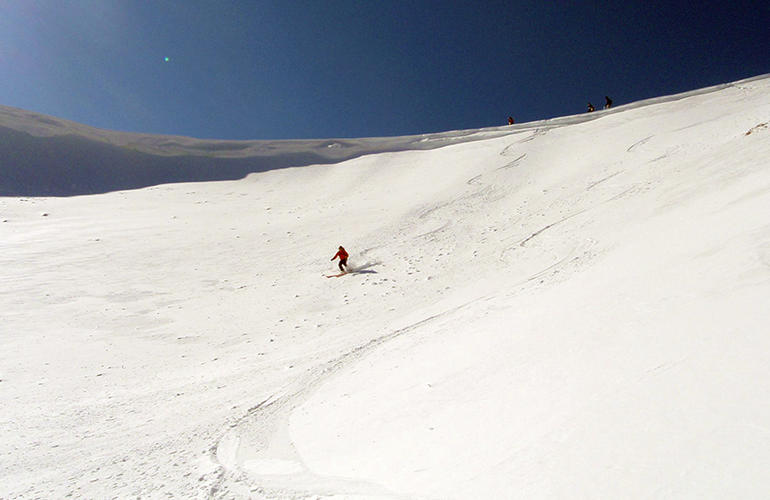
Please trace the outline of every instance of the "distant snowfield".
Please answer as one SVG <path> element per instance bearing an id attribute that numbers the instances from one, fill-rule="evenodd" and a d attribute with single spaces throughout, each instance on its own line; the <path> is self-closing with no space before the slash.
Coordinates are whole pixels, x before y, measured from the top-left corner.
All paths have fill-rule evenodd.
<path id="1" fill-rule="evenodd" d="M 770 77 L 764 76 L 700 91 L 636 103 L 606 111 L 515 126 L 397 138 L 308 141 L 207 141 L 102 131 L 11 108 L 0 108 L 0 191 L 0 230 L 0 498 L 89 498 L 134 497 L 315 499 L 694 498 L 765 498 L 770 488 L 770 147 Z M 327 279 L 337 266 L 329 260 L 340 244 L 346 246 L 356 273 Z M 203 173 L 210 182 L 156 182 L 192 180 Z"/>

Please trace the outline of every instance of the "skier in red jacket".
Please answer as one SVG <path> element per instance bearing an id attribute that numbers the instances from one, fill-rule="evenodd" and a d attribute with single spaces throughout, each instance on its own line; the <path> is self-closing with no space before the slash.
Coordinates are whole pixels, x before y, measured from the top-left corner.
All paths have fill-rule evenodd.
<path id="1" fill-rule="evenodd" d="M 342 246 L 340 246 L 338 251 L 331 260 L 335 260 L 338 256 L 340 259 L 339 264 L 339 269 L 343 272 L 348 272 L 343 266 L 347 267 L 347 260 L 349 255 Z"/>

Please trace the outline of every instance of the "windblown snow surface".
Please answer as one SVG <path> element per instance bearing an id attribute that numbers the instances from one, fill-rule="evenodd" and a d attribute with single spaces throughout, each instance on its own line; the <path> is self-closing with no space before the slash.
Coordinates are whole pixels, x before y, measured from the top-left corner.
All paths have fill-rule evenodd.
<path id="1" fill-rule="evenodd" d="M 212 141 L 102 131 L 12 108 L 0 107 L 0 315 L 0 498 L 18 498 L 495 499 L 522 498 L 768 498 L 770 476 L 770 76 L 622 106 L 607 111 L 512 126 L 409 137 L 312 141 Z M 331 256 L 343 244 L 356 271 L 335 279 Z"/>

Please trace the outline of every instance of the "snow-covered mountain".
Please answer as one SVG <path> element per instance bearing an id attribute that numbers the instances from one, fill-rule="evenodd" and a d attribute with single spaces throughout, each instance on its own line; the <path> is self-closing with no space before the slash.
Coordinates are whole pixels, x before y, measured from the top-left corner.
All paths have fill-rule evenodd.
<path id="1" fill-rule="evenodd" d="M 0 106 L 0 436 L 0 498 L 147 498 L 406 499 L 603 498 L 764 498 L 770 489 L 770 147 L 770 75 L 583 115 L 511 126 L 408 137 L 305 141 L 220 141 L 111 132 Z M 328 260 L 344 244 L 355 272 L 331 279 L 337 264 Z"/>

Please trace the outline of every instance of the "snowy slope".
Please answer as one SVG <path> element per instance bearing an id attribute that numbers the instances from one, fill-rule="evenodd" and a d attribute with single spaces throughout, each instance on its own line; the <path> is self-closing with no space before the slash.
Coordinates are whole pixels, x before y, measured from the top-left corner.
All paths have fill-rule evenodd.
<path id="1" fill-rule="evenodd" d="M 224 142 L 100 131 L 10 108 L 0 109 L 4 148 L 22 162 L 3 157 L 0 208 L 0 311 L 0 498 L 120 497 L 492 499 L 511 498 L 764 498 L 770 486 L 770 172 L 770 76 L 624 106 L 610 111 L 515 126 L 412 137 L 323 141 Z M 156 184 L 168 180 L 166 158 L 176 159 L 172 170 L 238 160 L 240 170 L 206 175 L 221 182 Z M 323 278 L 336 268 L 329 259 L 342 243 L 358 272 L 338 278 Z M 119 175 L 90 176 L 101 164 Z M 186 171 L 173 181 L 197 179 Z M 50 198 L 40 194 L 90 194 Z"/>
<path id="2" fill-rule="evenodd" d="M 69 196 L 132 189 L 167 183 L 240 179 L 248 174 L 289 167 L 334 163 L 368 154 L 408 150 L 427 150 L 459 143 L 509 134 L 510 129 L 484 130 L 483 134 L 475 130 L 392 138 L 271 141 L 225 141 L 107 131 L 14 108 L 0 106 L 0 196 Z M 570 119 L 582 121 L 587 118 L 578 117 Z"/>

